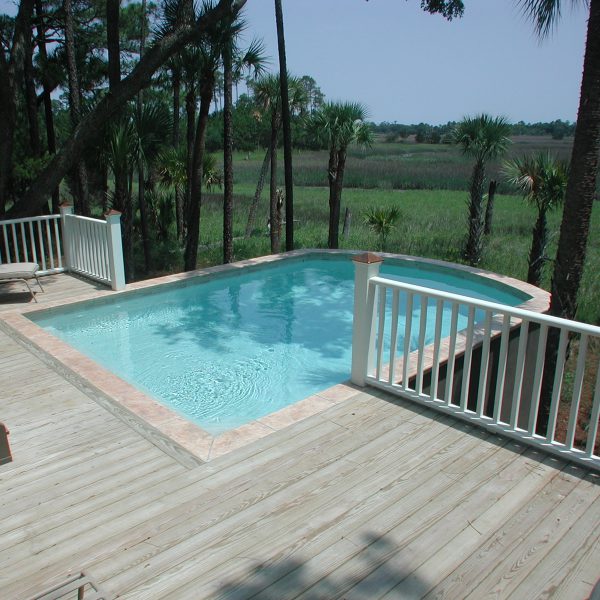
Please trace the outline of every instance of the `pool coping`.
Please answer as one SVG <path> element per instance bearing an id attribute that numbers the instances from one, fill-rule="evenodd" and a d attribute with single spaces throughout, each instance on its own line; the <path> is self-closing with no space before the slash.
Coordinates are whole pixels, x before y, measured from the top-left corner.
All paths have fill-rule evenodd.
<path id="1" fill-rule="evenodd" d="M 108 298 L 161 286 L 268 264 L 276 261 L 321 256 L 347 256 L 351 258 L 365 252 L 348 250 L 302 249 L 283 254 L 269 255 L 232 263 L 135 282 L 127 285 L 125 290 L 112 292 L 96 291 L 66 300 L 51 302 L 41 307 L 28 305 L 0 315 L 7 333 L 20 337 L 93 387 L 118 407 L 124 409 L 159 436 L 163 436 L 201 461 L 209 461 L 348 400 L 364 390 L 347 382 L 340 383 L 235 429 L 214 436 L 106 369 L 39 326 L 25 316 L 29 313 L 46 311 L 100 298 Z M 512 287 L 532 297 L 518 307 L 536 312 L 547 312 L 549 305 L 550 293 L 513 278 L 454 263 L 399 254 L 378 253 L 383 259 L 412 261 L 449 268 L 484 277 Z"/>

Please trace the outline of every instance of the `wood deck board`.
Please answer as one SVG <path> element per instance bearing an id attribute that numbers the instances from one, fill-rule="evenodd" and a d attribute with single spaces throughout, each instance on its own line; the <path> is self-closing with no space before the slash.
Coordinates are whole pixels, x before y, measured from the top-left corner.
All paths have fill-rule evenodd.
<path id="1" fill-rule="evenodd" d="M 0 331 L 0 419 L 9 425 L 14 462 L 0 467 L 0 598 L 23 598 L 58 581 L 70 571 L 86 568 L 104 587 L 127 598 L 289 598 L 382 597 L 481 597 L 490 593 L 501 598 L 587 597 L 600 573 L 600 487 L 597 477 L 540 453 L 401 400 L 390 401 L 381 391 L 357 391 L 353 398 L 206 464 L 181 463 L 114 411 L 106 410 L 88 389 L 65 377 L 50 364 Z M 43 278 L 46 294 L 37 293 L 38 307 L 76 295 L 97 294 L 101 287 L 66 275 Z M 25 294 L 0 294 L 0 314 L 31 305 Z"/>
<path id="2" fill-rule="evenodd" d="M 253 552 L 266 544 L 271 551 L 281 544 L 289 544 L 289 526 L 295 523 L 297 528 L 306 526 L 306 514 L 317 515 L 308 524 L 311 528 L 321 527 L 323 518 L 338 519 L 341 515 L 359 502 L 361 496 L 356 477 L 357 467 L 356 450 L 349 459 L 329 461 L 320 469 L 312 472 L 300 471 L 298 476 L 285 480 L 282 475 L 274 488 L 277 494 L 269 498 L 262 493 L 250 497 L 246 494 L 239 499 L 233 497 L 227 506 L 206 510 L 206 523 L 194 538 L 188 537 L 184 554 L 180 543 L 183 532 L 188 536 L 194 533 L 184 521 L 181 528 L 169 530 L 162 535 L 148 539 L 164 551 L 151 563 L 154 574 L 158 573 L 163 565 L 176 562 L 175 556 L 188 557 L 195 547 L 199 559 L 191 562 L 202 565 L 203 574 L 218 566 L 219 559 L 235 553 Z M 262 539 L 263 532 L 260 523 L 268 519 L 276 521 L 267 530 L 269 534 L 267 539 Z M 398 454 L 388 458 L 388 470 L 397 469 Z M 369 497 L 369 489 L 362 489 L 363 496 Z M 211 513 L 221 511 L 217 520 Z M 389 481 L 389 476 L 382 476 L 382 481 Z M 133 573 L 127 572 L 124 578 L 130 578 Z M 350 505 L 348 501 L 348 492 L 352 493 Z M 238 506 L 245 506 L 244 512 L 239 511 Z M 337 513 L 332 517 L 330 507 Z M 368 469 L 371 465 L 366 464 L 364 468 Z M 162 593 L 167 593 L 167 589 L 162 589 Z M 282 530 L 281 524 L 287 525 Z M 228 489 L 225 494 L 230 497 Z M 210 548 L 207 554 L 206 545 Z M 156 577 L 164 578 L 163 574 Z"/>

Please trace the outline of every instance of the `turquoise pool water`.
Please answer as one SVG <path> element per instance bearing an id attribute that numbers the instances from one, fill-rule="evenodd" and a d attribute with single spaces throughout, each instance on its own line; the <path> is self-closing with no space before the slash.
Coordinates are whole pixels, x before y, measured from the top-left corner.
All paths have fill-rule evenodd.
<path id="1" fill-rule="evenodd" d="M 31 319 L 114 373 L 215 435 L 263 416 L 349 378 L 351 359 L 353 288 L 354 266 L 347 256 L 336 259 L 312 259 L 280 261 L 254 270 L 242 269 L 226 276 L 198 278 L 194 284 L 159 286 L 147 292 L 123 295 L 99 302 L 95 301 L 31 315 Z M 522 292 L 462 272 L 406 263 L 394 265 L 384 263 L 381 273 L 407 282 L 512 305 L 519 304 L 530 297 Z M 415 343 L 418 336 L 419 303 L 415 302 L 412 327 Z M 403 348 L 403 339 L 399 336 L 398 347 Z"/>

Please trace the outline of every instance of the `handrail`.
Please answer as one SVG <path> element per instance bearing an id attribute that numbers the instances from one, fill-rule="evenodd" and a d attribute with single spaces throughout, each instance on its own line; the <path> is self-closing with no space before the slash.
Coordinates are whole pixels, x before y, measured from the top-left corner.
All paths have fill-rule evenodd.
<path id="1" fill-rule="evenodd" d="M 591 340 L 600 340 L 600 327 L 478 299 L 385 278 L 378 275 L 379 265 L 356 264 L 352 381 L 358 385 L 370 385 L 474 423 L 500 434 L 509 436 L 600 471 L 600 457 L 597 453 L 600 407 L 600 365 L 590 363 L 588 348 Z M 556 368 L 550 373 L 545 368 L 547 347 L 551 338 L 556 345 Z M 593 390 L 589 397 L 592 401 L 589 414 L 583 415 L 580 408 L 585 388 Z M 581 418 L 588 419 L 588 430 L 582 442 L 575 442 Z M 546 421 L 540 418 L 542 399 L 548 412 Z M 566 431 L 562 430 L 561 419 L 566 425 Z"/>
<path id="2" fill-rule="evenodd" d="M 43 275 L 63 272 L 65 268 L 62 258 L 62 245 L 59 227 L 60 215 L 53 214 L 34 217 L 0 221 L 0 263 L 23 262 L 34 262 L 39 264 L 38 275 Z"/>
<path id="3" fill-rule="evenodd" d="M 0 264 L 19 262 L 34 262 L 39 264 L 38 276 L 71 271 L 110 286 L 116 291 L 125 288 L 120 222 L 120 213 L 112 211 L 102 220 L 72 214 L 72 206 L 62 205 L 60 214 L 46 215 L 0 221 Z"/>
<path id="4" fill-rule="evenodd" d="M 600 336 L 600 327 L 580 322 L 540 313 L 536 313 L 523 309 L 489 301 L 476 299 L 430 288 L 401 282 L 377 276 L 369 279 L 370 285 L 380 285 L 389 288 L 395 288 L 412 291 L 418 294 L 423 293 L 432 298 L 459 302 L 464 305 L 509 314 L 514 317 L 531 320 L 533 317 L 537 322 L 547 324 L 554 327 L 567 327 L 575 332 Z"/>

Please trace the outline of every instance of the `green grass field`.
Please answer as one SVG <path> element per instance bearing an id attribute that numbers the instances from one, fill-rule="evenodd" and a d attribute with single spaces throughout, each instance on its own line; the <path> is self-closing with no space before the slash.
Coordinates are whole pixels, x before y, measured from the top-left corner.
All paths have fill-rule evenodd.
<path id="1" fill-rule="evenodd" d="M 350 231 L 347 239 L 340 235 L 340 247 L 350 249 L 379 250 L 379 241 L 363 222 L 367 207 L 397 206 L 402 213 L 398 223 L 389 236 L 386 251 L 457 262 L 461 262 L 461 251 L 466 233 L 467 195 L 466 188 L 472 163 L 454 147 L 410 144 L 387 144 L 379 143 L 366 153 L 354 149 L 348 165 L 342 202 L 342 217 L 347 206 L 352 214 Z M 531 233 L 536 213 L 502 181 L 498 163 L 490 168 L 490 175 L 500 179 L 500 192 L 496 197 L 493 233 L 487 237 L 481 268 L 525 280 Z M 326 184 L 326 152 L 296 152 L 294 156 L 295 248 L 327 247 L 328 191 Z M 263 192 L 254 234 L 248 239 L 243 239 L 249 209 L 263 156 L 262 152 L 236 155 L 235 174 L 234 235 L 235 260 L 239 260 L 270 253 L 270 243 L 266 226 L 268 215 L 268 184 Z M 600 323 L 600 280 L 597 276 L 597 266 L 600 261 L 600 217 L 596 209 L 593 213 L 586 268 L 580 294 L 578 319 L 592 323 Z M 200 240 L 199 265 L 205 266 L 221 263 L 222 197 L 218 192 L 203 197 Z M 571 140 L 555 141 L 545 138 L 523 138 L 513 145 L 511 153 L 519 155 L 529 150 L 536 151 L 549 147 L 557 156 L 568 156 Z M 560 209 L 550 215 L 551 243 L 548 254 L 551 259 L 555 256 L 561 213 Z M 543 287 L 549 289 L 552 266 L 546 265 Z"/>

